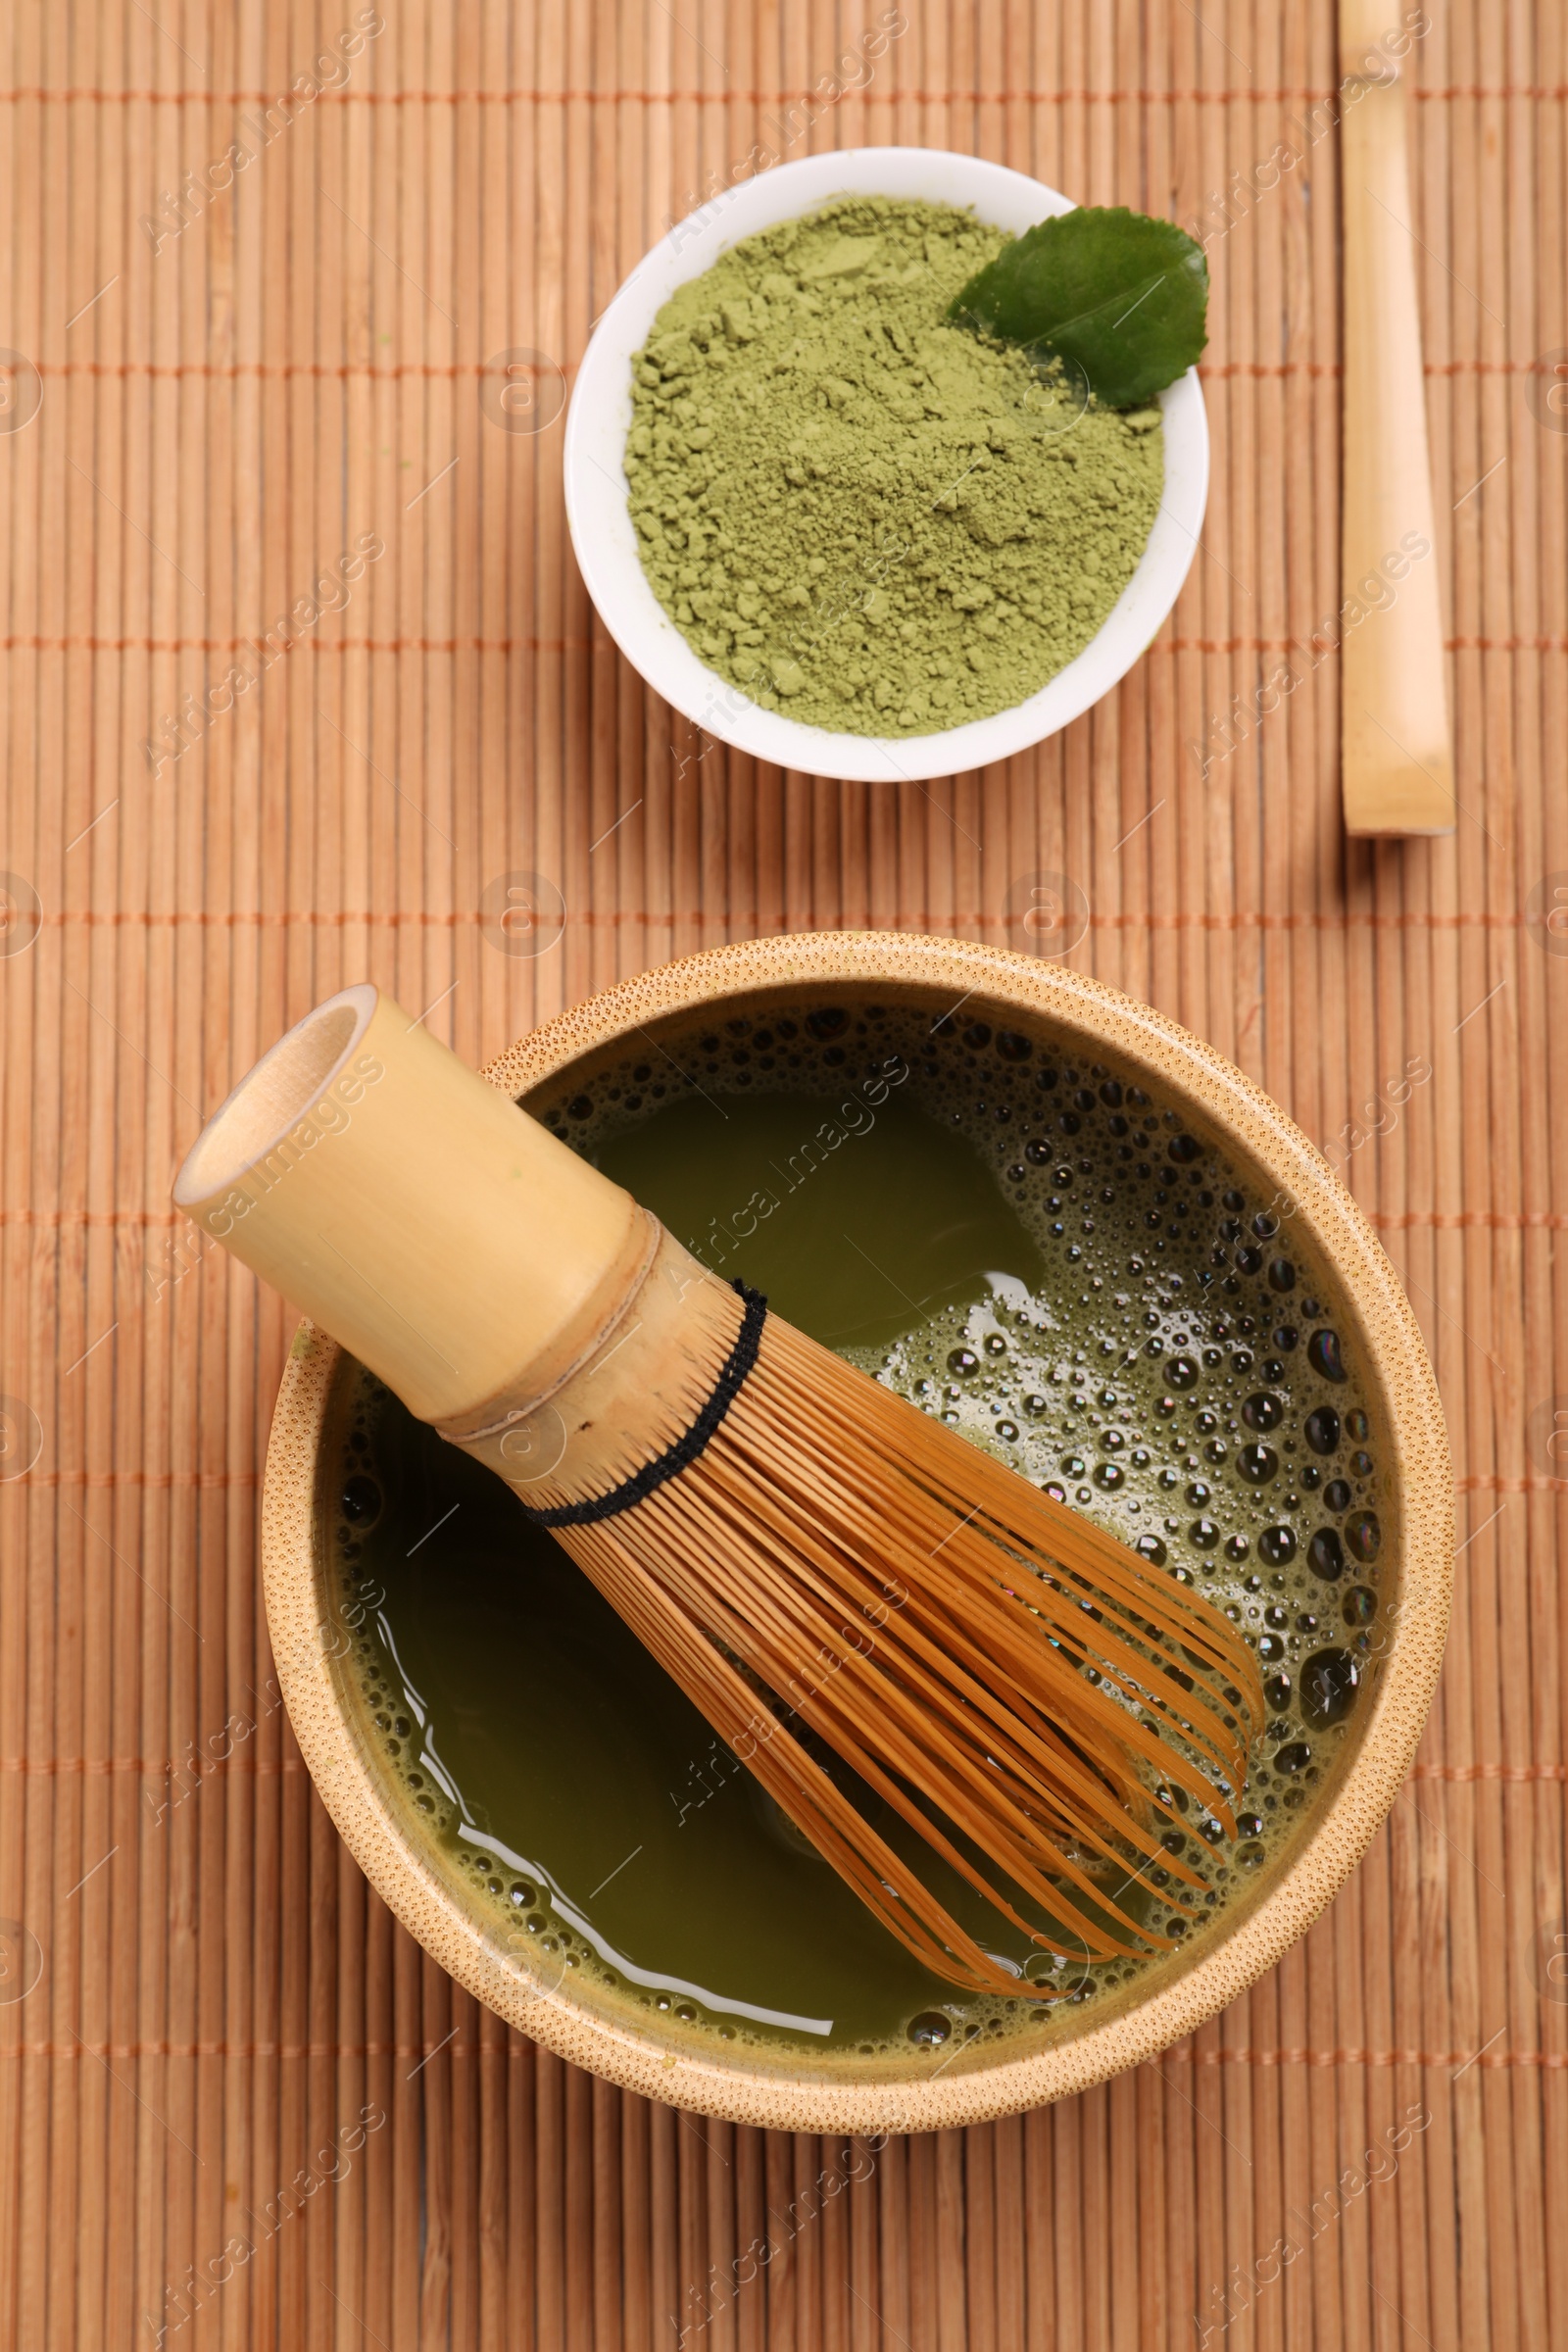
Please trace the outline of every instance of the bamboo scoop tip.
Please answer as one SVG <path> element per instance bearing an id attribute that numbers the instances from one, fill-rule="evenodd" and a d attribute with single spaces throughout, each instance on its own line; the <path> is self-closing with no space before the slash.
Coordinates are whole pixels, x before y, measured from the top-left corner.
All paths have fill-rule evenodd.
<path id="1" fill-rule="evenodd" d="M 1343 807 L 1345 829 L 1352 839 L 1437 838 L 1453 833 L 1457 824 L 1451 766 L 1446 746 L 1436 746 L 1425 759 L 1384 757 L 1388 746 L 1367 744 L 1368 730 L 1348 713 L 1343 724 Z"/>
<path id="2" fill-rule="evenodd" d="M 332 1083 L 365 1035 L 380 997 L 374 984 L 363 983 L 347 988 L 316 1007 L 283 1036 L 243 1078 L 204 1127 L 181 1166 L 172 1191 L 175 1206 L 191 1212 L 216 1194 L 236 1185 L 280 1144 Z"/>

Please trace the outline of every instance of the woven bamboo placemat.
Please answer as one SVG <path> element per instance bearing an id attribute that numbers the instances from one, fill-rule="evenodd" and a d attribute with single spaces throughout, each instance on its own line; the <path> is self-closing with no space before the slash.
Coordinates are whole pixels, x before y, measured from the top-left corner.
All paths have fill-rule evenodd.
<path id="1" fill-rule="evenodd" d="M 0 24 L 0 548 L 6 700 L 0 1564 L 0 2344 L 24 2352 L 149 2346 L 876 2347 L 1537 2347 L 1568 2340 L 1568 1949 L 1563 1880 L 1563 1500 L 1568 1465 L 1568 1289 L 1557 1267 L 1568 1102 L 1547 1043 L 1567 991 L 1568 553 L 1563 10 L 1458 0 L 1415 39 L 1416 210 L 1462 816 L 1451 841 L 1346 851 L 1337 814 L 1335 662 L 1302 649 L 1337 600 L 1336 71 L 1328 0 L 1064 0 L 1060 7 L 589 0 L 583 6 L 51 6 L 20 0 Z M 324 992 L 369 973 L 476 1060 L 591 987 L 696 946 L 787 927 L 882 924 L 1011 940 L 1043 873 L 1087 910 L 1071 959 L 1160 1005 L 1241 1061 L 1339 1158 L 1410 1288 L 1449 1410 L 1461 1500 L 1461 1586 L 1445 1682 L 1416 1774 L 1353 1884 L 1274 1977 L 1164 2062 L 1026 2120 L 866 2151 L 680 2119 L 562 2067 L 459 1994 L 368 1894 L 305 1778 L 274 1693 L 255 1577 L 258 1472 L 289 1322 L 279 1304 L 174 1227 L 168 1183 L 196 1124 L 264 1045 Z M 646 693 L 594 621 L 564 544 L 559 406 L 594 316 L 644 249 L 753 154 L 892 140 L 972 149 L 1070 191 L 1201 221 L 1215 282 L 1204 384 L 1216 450 L 1208 528 L 1175 616 L 1117 695 L 1033 757 L 928 789 L 839 787 L 729 758 Z M 564 921 L 523 935 L 500 922 L 520 876 Z M 1256 690 L 1289 659 L 1304 683 L 1260 716 Z"/>

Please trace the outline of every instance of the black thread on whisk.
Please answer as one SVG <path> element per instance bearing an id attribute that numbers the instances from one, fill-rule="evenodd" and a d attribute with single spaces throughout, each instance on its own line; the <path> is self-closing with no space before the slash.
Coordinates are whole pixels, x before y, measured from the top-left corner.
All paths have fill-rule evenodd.
<path id="1" fill-rule="evenodd" d="M 710 1395 L 695 1421 L 684 1435 L 629 1478 L 602 1495 L 574 1503 L 536 1509 L 522 1506 L 532 1522 L 547 1529 L 597 1523 L 638 1506 L 662 1485 L 695 1461 L 716 1432 L 757 1360 L 767 1307 L 766 1297 L 737 1279 L 731 1285 L 744 1303 L 743 1322 Z"/>

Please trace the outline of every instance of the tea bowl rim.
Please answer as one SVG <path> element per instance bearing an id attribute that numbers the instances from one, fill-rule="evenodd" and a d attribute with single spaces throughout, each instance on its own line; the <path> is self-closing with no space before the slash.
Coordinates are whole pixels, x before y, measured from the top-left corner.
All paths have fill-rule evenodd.
<path id="1" fill-rule="evenodd" d="M 1080 971 L 987 945 L 906 934 L 851 932 L 777 936 L 705 951 L 612 985 L 547 1020 L 489 1064 L 484 1074 L 516 1098 L 648 1024 L 713 1005 L 814 985 L 946 990 L 975 1005 L 1070 1026 L 1125 1063 L 1140 1065 L 1286 1195 L 1337 1275 L 1402 1479 L 1396 1544 L 1386 1546 L 1385 1587 L 1397 1592 L 1391 1638 L 1354 1750 L 1337 1773 L 1288 1868 L 1173 1976 L 1153 1978 L 1146 1994 L 1069 2036 L 924 2080 L 833 2080 L 818 2063 L 808 2075 L 738 2045 L 733 2060 L 623 2027 L 510 1961 L 386 1803 L 381 1778 L 342 1705 L 322 1629 L 315 1530 L 318 1446 L 340 1350 L 309 1322 L 294 1335 L 274 1414 L 263 1494 L 263 1584 L 279 1683 L 304 1758 L 330 1815 L 369 1882 L 424 1948 L 480 2001 L 561 2056 L 640 2094 L 726 2120 L 774 2129 L 885 2135 L 984 2122 L 1075 2093 L 1161 2053 L 1201 2026 L 1277 1963 L 1340 1890 L 1394 1803 L 1414 1756 L 1440 1670 L 1451 1591 L 1454 1536 L 1451 1470 L 1441 1403 L 1416 1319 L 1372 1228 L 1320 1152 L 1245 1072 L 1167 1017 Z"/>

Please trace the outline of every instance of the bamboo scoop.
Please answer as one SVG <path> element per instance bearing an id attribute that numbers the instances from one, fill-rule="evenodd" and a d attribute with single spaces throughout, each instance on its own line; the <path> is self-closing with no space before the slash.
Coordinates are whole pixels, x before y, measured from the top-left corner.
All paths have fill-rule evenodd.
<path id="1" fill-rule="evenodd" d="M 560 1541 L 773 1797 L 892 1932 L 936 1973 L 977 1991 L 1031 1992 L 964 1930 L 843 1790 L 835 1757 L 1042 1950 L 1102 1956 L 1165 1942 L 1109 1892 L 1155 1868 L 1195 1891 L 1203 1882 L 1161 1844 L 1155 1781 L 1180 1784 L 1229 1827 L 1262 1695 L 1252 1654 L 1223 1615 L 1082 1518 L 769 1313 L 759 1296 L 711 1276 L 653 1217 L 367 984 L 325 1002 L 267 1054 L 204 1129 L 179 1173 L 173 1199 L 200 1226 L 295 1300 L 442 1434 L 487 1463 Z"/>
<path id="2" fill-rule="evenodd" d="M 1380 603 L 1388 566 L 1404 564 L 1393 600 L 1343 633 L 1341 740 L 1344 821 L 1352 837 L 1446 834 L 1455 821 L 1421 334 L 1410 221 L 1406 75 L 1379 44 L 1387 0 L 1340 0 L 1344 296 L 1343 490 L 1341 594 L 1348 609 L 1374 578 Z M 1424 543 L 1425 555 L 1408 562 L 1411 547 Z"/>

